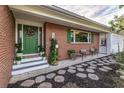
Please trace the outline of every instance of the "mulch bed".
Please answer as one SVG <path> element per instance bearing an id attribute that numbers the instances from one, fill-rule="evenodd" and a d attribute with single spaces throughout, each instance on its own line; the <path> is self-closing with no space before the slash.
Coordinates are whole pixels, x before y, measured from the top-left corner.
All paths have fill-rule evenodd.
<path id="1" fill-rule="evenodd" d="M 99 80 L 95 81 L 97 80 L 93 80 L 89 78 L 88 77 L 83 79 L 76 76 L 76 74 L 72 74 L 66 71 L 67 72 L 63 75 L 65 78 L 64 82 L 60 83 L 55 82 L 54 79 L 55 78 L 51 79 L 48 79 L 46 78 L 45 82 L 49 82 L 51 83 L 53 88 L 57 88 L 66 87 L 75 88 L 75 86 L 71 85 L 73 86 L 64 86 L 68 84 L 66 83 L 71 83 L 76 85 L 79 88 L 114 88 L 118 87 L 116 82 L 113 79 L 113 77 L 118 77 L 118 76 L 115 71 L 116 70 L 118 69 L 118 65 L 116 64 L 112 64 L 107 67 L 112 67 L 110 68 L 114 69 L 108 72 L 103 72 L 98 69 L 98 68 L 102 66 L 98 66 L 95 70 L 95 74 L 99 77 Z M 10 84 L 9 83 L 8 88 L 22 88 L 24 87 L 20 86 L 21 83 L 25 81 L 25 80 L 21 80 L 23 81 L 19 81 L 14 84 Z M 33 88 L 37 88 L 40 84 L 41 83 L 36 84 L 36 83 L 32 86 L 30 87 Z M 50 73 L 57 73 L 55 74 L 59 75 L 57 74 L 58 70 L 51 72 Z M 38 76 L 29 78 L 30 79 L 36 80 L 34 79 Z M 61 69 L 63 70 L 67 70 L 69 68 L 67 67 L 65 68 Z M 76 73 L 80 72 L 77 69 L 76 68 Z M 48 73 L 44 74 L 41 75 L 47 76 L 45 75 L 50 74 Z M 89 73 L 85 71 L 83 73 L 87 74 Z M 88 67 L 82 67 L 85 69 Z M 75 66 L 74 64 L 73 66 Z M 27 80 L 29 79 L 25 79 Z"/>

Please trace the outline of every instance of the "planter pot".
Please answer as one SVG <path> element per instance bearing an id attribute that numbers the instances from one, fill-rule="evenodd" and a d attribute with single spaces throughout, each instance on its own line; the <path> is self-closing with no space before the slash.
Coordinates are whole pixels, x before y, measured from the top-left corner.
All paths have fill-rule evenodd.
<path id="1" fill-rule="evenodd" d="M 17 66 L 18 65 L 21 64 L 21 61 L 16 61 Z"/>
<path id="2" fill-rule="evenodd" d="M 49 65 L 57 66 L 58 65 L 58 61 L 56 61 L 51 64 Z"/>
<path id="3" fill-rule="evenodd" d="M 71 59 L 74 60 L 76 59 L 76 53 L 71 53 L 70 56 Z"/>
<path id="4" fill-rule="evenodd" d="M 23 55 L 23 53 L 17 53 L 18 58 L 19 57 L 22 57 Z"/>
<path id="5" fill-rule="evenodd" d="M 46 57 L 41 58 L 44 60 L 46 60 Z"/>
<path id="6" fill-rule="evenodd" d="M 42 56 L 43 52 L 40 52 L 40 56 Z"/>

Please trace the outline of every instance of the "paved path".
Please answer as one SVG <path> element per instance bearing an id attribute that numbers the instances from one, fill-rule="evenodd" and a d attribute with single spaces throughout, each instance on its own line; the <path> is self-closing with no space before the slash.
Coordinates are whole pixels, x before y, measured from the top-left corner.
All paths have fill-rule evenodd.
<path id="1" fill-rule="evenodd" d="M 11 83 L 8 87 L 29 87 L 44 88 L 61 87 L 65 88 L 74 87 L 74 88 L 79 87 L 116 87 L 116 83 L 112 80 L 112 76 L 115 75 L 115 71 L 117 67 L 117 62 L 114 62 L 116 61 L 112 59 L 112 57 L 108 56 L 110 57 L 105 57 L 89 61 L 88 61 L 84 63 L 80 63 L 72 66 L 67 66 L 69 67 L 62 68 L 58 70 L 43 74 L 28 78 L 28 79 L 23 80 Z"/>

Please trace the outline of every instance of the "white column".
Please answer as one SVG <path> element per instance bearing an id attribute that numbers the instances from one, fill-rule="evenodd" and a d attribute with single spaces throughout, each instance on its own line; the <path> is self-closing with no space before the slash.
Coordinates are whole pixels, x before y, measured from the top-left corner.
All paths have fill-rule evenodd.
<path id="1" fill-rule="evenodd" d="M 73 31 L 74 38 L 73 42 L 75 43 L 76 42 L 75 39 L 75 31 Z"/>
<path id="2" fill-rule="evenodd" d="M 24 34 L 23 29 L 23 23 L 22 26 L 22 51 L 23 49 L 23 32 Z"/>

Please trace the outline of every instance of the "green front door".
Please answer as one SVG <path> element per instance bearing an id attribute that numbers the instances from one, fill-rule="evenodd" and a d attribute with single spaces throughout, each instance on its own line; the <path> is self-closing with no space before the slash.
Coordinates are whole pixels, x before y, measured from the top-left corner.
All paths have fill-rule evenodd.
<path id="1" fill-rule="evenodd" d="M 38 53 L 38 27 L 35 26 L 23 25 L 23 53 L 25 54 L 29 54 Z"/>

